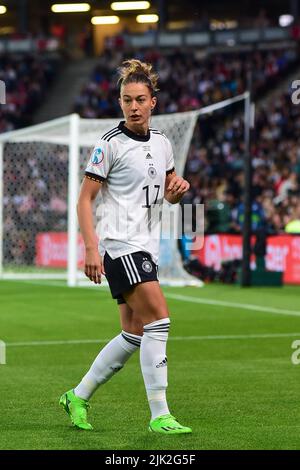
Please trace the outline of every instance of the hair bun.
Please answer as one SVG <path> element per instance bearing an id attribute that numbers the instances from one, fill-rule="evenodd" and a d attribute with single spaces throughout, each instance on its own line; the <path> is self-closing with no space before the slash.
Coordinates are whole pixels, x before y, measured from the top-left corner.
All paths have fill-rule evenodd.
<path id="1" fill-rule="evenodd" d="M 158 75 L 153 70 L 152 64 L 143 62 L 137 59 L 128 59 L 122 62 L 122 66 L 117 70 L 120 76 L 118 82 L 121 82 L 121 86 L 128 83 L 132 83 L 137 82 L 144 83 L 151 88 L 152 95 L 158 90 L 157 85 L 158 79 Z"/>

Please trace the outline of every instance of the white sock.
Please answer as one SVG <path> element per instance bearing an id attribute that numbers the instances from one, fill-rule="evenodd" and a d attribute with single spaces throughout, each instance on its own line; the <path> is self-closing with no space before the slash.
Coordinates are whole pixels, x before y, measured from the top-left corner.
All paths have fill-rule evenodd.
<path id="1" fill-rule="evenodd" d="M 144 334 L 142 338 L 140 350 L 140 362 L 150 408 L 152 420 L 161 415 L 170 414 L 166 399 L 167 379 L 167 368 L 166 345 L 168 336 L 170 321 L 169 317 L 151 323 L 144 326 Z"/>
<path id="2" fill-rule="evenodd" d="M 141 341 L 141 337 L 133 334 L 122 331 L 123 332 L 111 340 L 100 352 L 94 361 L 91 367 L 80 383 L 74 390 L 75 395 L 88 401 L 90 398 L 100 385 L 108 381 L 115 373 L 119 371 L 134 352 L 139 348 Z"/>

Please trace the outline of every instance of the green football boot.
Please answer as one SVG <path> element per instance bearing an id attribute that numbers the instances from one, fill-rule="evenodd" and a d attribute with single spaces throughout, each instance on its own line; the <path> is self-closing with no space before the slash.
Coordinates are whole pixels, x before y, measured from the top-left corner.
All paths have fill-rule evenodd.
<path id="1" fill-rule="evenodd" d="M 70 417 L 73 425 L 78 428 L 84 430 L 92 430 L 93 428 L 91 424 L 87 422 L 87 411 L 90 406 L 87 400 L 82 399 L 78 397 L 74 394 L 73 390 L 69 390 L 69 391 L 63 394 L 60 398 L 59 403 L 65 410 Z"/>
<path id="2" fill-rule="evenodd" d="M 149 430 L 151 432 L 163 434 L 184 434 L 191 433 L 192 429 L 188 427 L 183 426 L 179 424 L 175 417 L 169 414 L 167 415 L 163 415 L 156 418 L 154 420 L 150 421 Z"/>

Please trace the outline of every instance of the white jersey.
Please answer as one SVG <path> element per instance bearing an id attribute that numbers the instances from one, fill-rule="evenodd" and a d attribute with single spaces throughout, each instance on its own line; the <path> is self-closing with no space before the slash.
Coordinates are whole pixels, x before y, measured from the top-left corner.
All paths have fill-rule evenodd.
<path id="1" fill-rule="evenodd" d="M 96 214 L 101 216 L 97 232 L 100 239 L 99 246 L 99 252 L 103 256 L 106 250 L 112 259 L 138 251 L 147 251 L 157 265 L 158 261 L 160 236 L 155 237 L 149 229 L 149 213 L 150 207 L 161 207 L 163 201 L 166 175 L 174 171 L 174 161 L 171 143 L 164 134 L 155 129 L 150 128 L 147 135 L 136 134 L 124 126 L 124 120 L 118 126 L 109 131 L 100 138 L 93 150 L 85 172 L 86 177 L 102 183 L 100 204 Z M 156 233 L 161 230 L 161 221 L 156 224 Z"/>

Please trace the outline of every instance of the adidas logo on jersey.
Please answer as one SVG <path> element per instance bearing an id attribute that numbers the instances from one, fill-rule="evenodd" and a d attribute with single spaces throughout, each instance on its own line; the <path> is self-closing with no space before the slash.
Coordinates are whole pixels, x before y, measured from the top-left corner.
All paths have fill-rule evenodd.
<path id="1" fill-rule="evenodd" d="M 146 158 L 147 159 L 152 159 L 153 158 L 150 153 L 147 153 Z"/>

